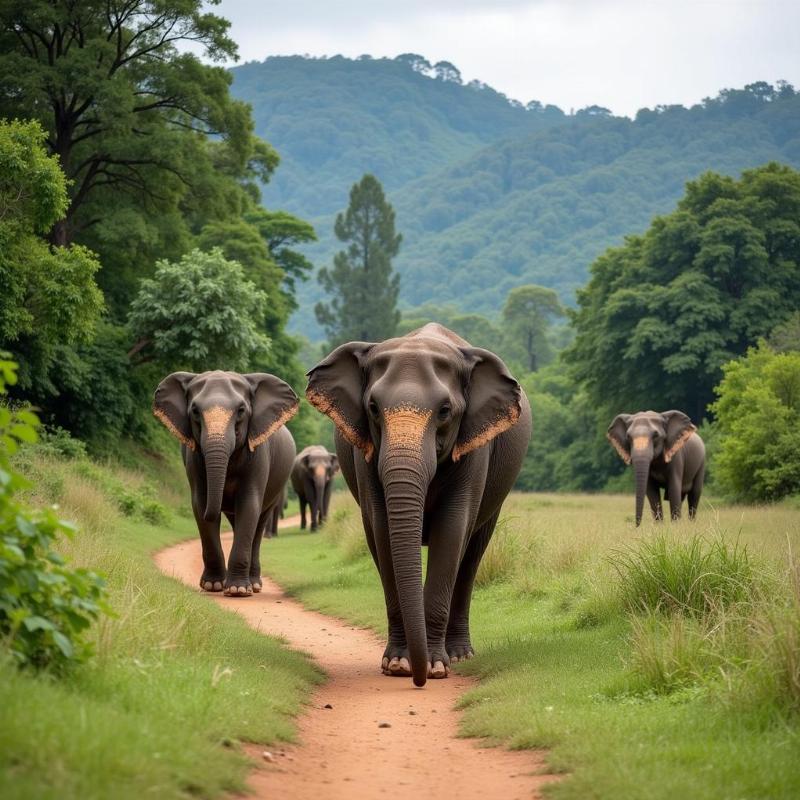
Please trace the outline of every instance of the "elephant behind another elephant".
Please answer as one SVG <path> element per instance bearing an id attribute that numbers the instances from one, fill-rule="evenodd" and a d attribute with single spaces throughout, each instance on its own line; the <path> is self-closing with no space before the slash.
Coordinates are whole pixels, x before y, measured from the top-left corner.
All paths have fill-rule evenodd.
<path id="1" fill-rule="evenodd" d="M 311 522 L 311 530 L 315 531 L 327 518 L 333 479 L 339 468 L 338 456 L 329 453 L 325 447 L 320 445 L 310 445 L 300 452 L 295 459 L 291 475 L 292 486 L 299 500 L 301 519 L 301 529 L 306 529 L 306 506 L 310 508 Z"/>

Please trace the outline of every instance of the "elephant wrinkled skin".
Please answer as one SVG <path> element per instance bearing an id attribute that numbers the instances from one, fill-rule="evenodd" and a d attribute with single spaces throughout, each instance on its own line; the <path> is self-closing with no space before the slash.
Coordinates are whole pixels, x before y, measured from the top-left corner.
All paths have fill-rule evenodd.
<path id="1" fill-rule="evenodd" d="M 705 446 L 688 416 L 680 411 L 672 410 L 661 413 L 650 411 L 618 415 L 608 428 L 607 437 L 625 463 L 633 464 L 636 486 L 636 526 L 641 524 L 644 499 L 646 494 L 656 521 L 663 518 L 661 491 L 665 489 L 665 498 L 669 501 L 672 520 L 680 518 L 682 502 L 688 496 L 689 518 L 694 519 L 703 488 L 705 469 Z"/>
<path id="2" fill-rule="evenodd" d="M 336 449 L 344 478 L 360 507 L 368 545 L 382 579 L 390 635 L 381 669 L 389 675 L 412 675 L 415 684 L 422 687 L 428 677 L 446 677 L 451 661 L 472 657 L 468 612 L 476 571 L 494 530 L 501 506 L 521 467 L 532 431 L 530 409 L 523 390 L 496 354 L 474 347 L 441 325 L 430 324 L 405 336 L 378 343 L 352 342 L 340 346 L 309 372 L 308 400 L 336 423 Z M 421 547 L 429 546 L 427 576 L 422 585 Z"/>
<path id="3" fill-rule="evenodd" d="M 307 524 L 306 515 L 306 506 L 310 509 L 311 520 L 310 525 L 312 531 L 316 531 L 327 517 L 333 478 L 339 469 L 338 458 L 335 454 L 329 453 L 325 447 L 320 445 L 310 445 L 300 452 L 295 459 L 291 475 L 291 482 L 299 500 L 301 520 L 301 529 L 305 529 Z"/>
<path id="4" fill-rule="evenodd" d="M 183 372 L 172 373 L 161 382 L 155 392 L 153 410 L 155 415 L 182 444 L 182 454 L 191 491 L 191 501 L 202 544 L 204 571 L 200 579 L 201 588 L 207 591 L 222 591 L 231 596 L 247 595 L 261 590 L 260 547 L 263 534 L 276 526 L 285 487 L 295 455 L 294 439 L 284 425 L 296 413 L 299 401 L 292 389 L 284 381 L 265 373 L 241 374 L 230 372 L 212 371 L 199 374 Z M 234 541 L 226 569 L 220 538 L 221 513 L 227 517 L 234 531 Z"/>

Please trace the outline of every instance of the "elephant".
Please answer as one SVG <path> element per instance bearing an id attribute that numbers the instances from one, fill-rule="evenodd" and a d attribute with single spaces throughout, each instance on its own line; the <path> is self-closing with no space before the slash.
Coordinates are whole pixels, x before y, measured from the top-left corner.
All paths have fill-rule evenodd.
<path id="1" fill-rule="evenodd" d="M 268 538 L 274 538 L 278 536 L 279 522 L 284 516 L 284 511 L 288 502 L 287 484 L 284 484 L 280 495 L 273 508 L 273 512 L 270 517 L 266 522 L 265 527 L 265 533 Z"/>
<path id="2" fill-rule="evenodd" d="M 469 628 L 469 610 L 475 575 L 498 519 L 502 503 L 512 487 L 523 462 L 531 434 L 531 414 L 527 397 L 502 360 L 489 351 L 474 346 L 440 324 L 430 323 L 406 335 L 376 343 L 352 341 L 338 347 L 308 373 L 307 400 L 335 423 L 335 447 L 344 479 L 360 507 L 367 543 L 381 578 L 388 620 L 388 642 L 380 665 L 384 675 L 411 676 L 416 686 L 423 686 L 428 678 L 446 678 L 452 663 L 474 655 Z M 428 564 L 424 588 L 422 583 L 421 546 L 428 546 Z"/>
<path id="3" fill-rule="evenodd" d="M 301 519 L 301 529 L 306 529 L 306 506 L 310 506 L 311 518 L 311 530 L 315 532 L 327 517 L 333 478 L 339 469 L 338 457 L 328 452 L 324 446 L 310 445 L 297 455 L 291 475 L 291 483 L 299 499 Z"/>
<path id="4" fill-rule="evenodd" d="M 655 519 L 662 520 L 661 490 L 665 489 L 665 498 L 669 501 L 672 520 L 680 519 L 683 500 L 688 496 L 689 519 L 695 518 L 703 487 L 705 471 L 705 446 L 688 416 L 677 409 L 661 413 L 647 411 L 634 414 L 621 414 L 615 417 L 607 431 L 607 438 L 627 465 L 633 463 L 636 491 L 636 527 L 641 523 L 645 493 Z"/>
<path id="5" fill-rule="evenodd" d="M 289 385 L 271 374 L 210 371 L 201 373 L 176 372 L 163 379 L 155 391 L 153 413 L 182 444 L 182 455 L 191 492 L 191 502 L 201 541 L 204 569 L 199 583 L 203 590 L 213 592 L 223 591 L 227 596 L 244 596 L 261 591 L 260 545 L 267 526 L 271 525 L 292 467 L 296 449 L 293 438 L 284 424 L 298 411 L 299 399 Z M 226 567 L 220 540 L 221 513 L 227 517 L 234 531 L 234 541 Z"/>

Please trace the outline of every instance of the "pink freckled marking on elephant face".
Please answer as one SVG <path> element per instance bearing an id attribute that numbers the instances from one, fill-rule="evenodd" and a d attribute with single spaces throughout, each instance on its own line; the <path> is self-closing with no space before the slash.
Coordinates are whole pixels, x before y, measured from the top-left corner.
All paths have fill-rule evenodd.
<path id="1" fill-rule="evenodd" d="M 322 465 L 317 465 L 314 469 L 313 471 L 316 476 L 320 477 L 324 477 L 326 473 L 326 468 Z"/>
<path id="2" fill-rule="evenodd" d="M 203 412 L 203 418 L 208 438 L 223 438 L 229 422 L 234 411 L 219 406 L 215 406 Z"/>
<path id="3" fill-rule="evenodd" d="M 648 448 L 650 444 L 650 438 L 646 436 L 638 436 L 633 438 L 633 450 L 644 450 Z"/>
<path id="4" fill-rule="evenodd" d="M 421 451 L 424 432 L 432 415 L 432 410 L 425 410 L 412 406 L 401 406 L 384 410 L 384 418 L 388 447 L 398 447 L 417 451 Z"/>

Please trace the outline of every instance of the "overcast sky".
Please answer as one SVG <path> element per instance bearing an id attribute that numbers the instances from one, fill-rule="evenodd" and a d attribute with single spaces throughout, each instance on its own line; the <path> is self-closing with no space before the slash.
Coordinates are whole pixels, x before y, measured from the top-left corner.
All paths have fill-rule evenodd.
<path id="1" fill-rule="evenodd" d="M 523 102 L 533 99 L 577 109 L 596 102 L 619 114 L 633 115 L 640 107 L 674 103 L 692 104 L 724 87 L 738 87 L 757 80 L 775 81 L 782 78 L 800 86 L 800 0 L 637 0 L 396 0 L 224 0 L 214 11 L 232 21 L 232 36 L 239 43 L 241 60 L 261 60 L 270 54 L 353 55 L 393 56 L 407 51 L 422 54 L 430 61 L 447 60 L 458 66 L 466 82 L 476 78 Z"/>

